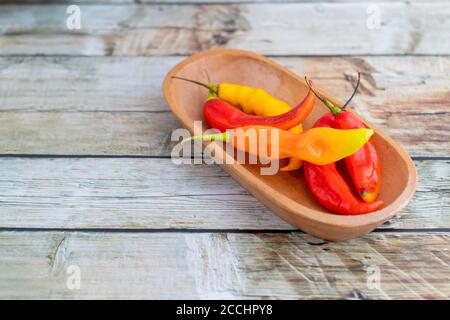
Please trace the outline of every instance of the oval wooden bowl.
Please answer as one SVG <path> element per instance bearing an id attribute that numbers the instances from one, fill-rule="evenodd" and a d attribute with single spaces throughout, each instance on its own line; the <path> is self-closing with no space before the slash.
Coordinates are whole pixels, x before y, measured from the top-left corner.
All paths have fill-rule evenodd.
<path id="1" fill-rule="evenodd" d="M 253 195 L 282 218 L 306 232 L 327 240 L 341 240 L 353 238 L 368 233 L 400 211 L 412 198 L 416 188 L 417 176 L 415 166 L 406 152 L 394 141 L 381 131 L 362 119 L 369 127 L 374 128 L 376 133 L 372 140 L 381 157 L 382 163 L 382 183 L 379 198 L 385 202 L 385 206 L 379 211 L 357 216 L 343 216 L 330 213 L 317 203 L 306 186 L 302 170 L 290 172 L 280 172 L 275 175 L 260 175 L 260 168 L 256 165 L 226 164 L 221 167 Z M 193 132 L 193 121 L 202 119 L 206 130 L 207 124 L 203 117 L 202 109 L 207 95 L 206 89 L 183 81 L 170 78 L 175 75 L 205 81 L 204 69 L 208 70 L 212 77 L 212 83 L 228 82 L 262 88 L 293 106 L 297 104 L 307 93 L 307 86 L 303 79 L 267 58 L 251 52 L 227 49 L 219 49 L 199 53 L 187 58 L 175 66 L 166 76 L 163 86 L 164 96 L 171 109 L 186 128 Z M 314 110 L 304 123 L 305 130 L 310 128 L 315 121 L 328 110 L 318 99 Z M 340 103 L 319 89 L 324 96 L 335 103 Z"/>

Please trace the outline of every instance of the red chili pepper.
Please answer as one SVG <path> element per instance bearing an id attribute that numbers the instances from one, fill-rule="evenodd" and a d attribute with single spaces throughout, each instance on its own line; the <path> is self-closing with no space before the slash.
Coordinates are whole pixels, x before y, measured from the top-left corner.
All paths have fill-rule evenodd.
<path id="1" fill-rule="evenodd" d="M 315 103 L 315 96 L 311 89 L 305 98 L 298 106 L 283 114 L 275 116 L 265 116 L 249 115 L 243 112 L 224 101 L 214 97 L 210 97 L 204 104 L 204 115 L 211 127 L 223 131 L 240 127 L 254 125 L 262 125 L 274 127 L 281 129 L 287 130 L 301 123 L 310 113 Z"/>
<path id="2" fill-rule="evenodd" d="M 332 212 L 344 215 L 353 215 L 362 214 L 377 210 L 383 205 L 383 201 L 376 201 L 369 204 L 360 200 L 353 194 L 351 189 L 336 168 L 336 163 L 325 165 L 318 165 L 306 162 L 304 164 L 304 175 L 308 186 L 316 200 L 323 206 Z M 335 123 L 335 118 L 331 113 L 327 113 L 314 124 L 314 127 L 333 127 Z"/>
<path id="3" fill-rule="evenodd" d="M 370 203 L 374 201 L 377 197 L 379 192 L 381 179 L 381 167 L 380 158 L 373 144 L 369 141 L 357 152 L 345 159 L 346 165 L 358 194 L 365 202 Z M 339 129 L 348 129 L 367 128 L 353 113 L 344 110 L 355 94 L 358 88 L 360 80 L 360 75 L 358 72 L 358 82 L 352 95 L 344 105 L 343 107 L 339 108 L 329 101 L 313 91 L 320 100 L 328 107 L 335 118 L 334 128 Z"/>

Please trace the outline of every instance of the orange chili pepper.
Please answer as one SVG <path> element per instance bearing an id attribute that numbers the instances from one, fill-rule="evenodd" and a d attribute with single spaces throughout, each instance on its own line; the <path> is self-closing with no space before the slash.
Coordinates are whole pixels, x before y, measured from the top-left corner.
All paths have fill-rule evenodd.
<path id="1" fill-rule="evenodd" d="M 271 159 L 283 159 L 292 157 L 310 162 L 316 164 L 323 165 L 335 162 L 348 156 L 359 150 L 368 140 L 373 135 L 373 130 L 367 129 L 340 130 L 329 128 L 314 128 L 302 133 L 296 134 L 290 132 L 286 130 L 265 126 L 247 126 L 239 128 L 221 133 L 206 135 L 196 136 L 183 140 L 185 141 L 194 140 L 230 142 L 236 149 L 258 156 L 262 155 Z M 256 145 L 256 149 L 251 147 Z"/>
<path id="2" fill-rule="evenodd" d="M 176 76 L 172 78 L 190 82 L 206 88 L 209 92 L 209 97 L 217 96 L 221 99 L 243 110 L 246 114 L 262 116 L 268 117 L 273 116 L 278 116 L 287 113 L 291 108 L 287 103 L 272 96 L 264 90 L 241 85 L 225 83 L 215 85 L 210 83 L 209 76 L 205 70 L 208 79 L 208 83 L 204 83 L 194 80 Z M 299 115 L 296 117 L 301 119 L 300 124 L 293 126 L 295 117 L 286 125 L 273 124 L 267 123 L 250 121 L 250 119 L 240 121 L 240 119 L 251 118 L 245 117 L 237 111 L 230 111 L 217 103 L 208 104 L 208 110 L 206 103 L 204 110 L 205 117 L 211 126 L 222 131 L 246 125 L 255 124 L 268 125 L 290 130 L 292 133 L 299 133 L 303 131 L 303 127 L 301 123 L 310 113 L 315 103 L 310 97 L 311 91 L 307 96 L 299 105 L 303 105 L 299 112 L 303 113 L 302 117 Z M 290 158 L 288 164 L 279 170 L 283 171 L 290 171 L 300 169 L 303 163 L 300 159 Z M 232 118 L 233 122 L 226 119 Z"/>

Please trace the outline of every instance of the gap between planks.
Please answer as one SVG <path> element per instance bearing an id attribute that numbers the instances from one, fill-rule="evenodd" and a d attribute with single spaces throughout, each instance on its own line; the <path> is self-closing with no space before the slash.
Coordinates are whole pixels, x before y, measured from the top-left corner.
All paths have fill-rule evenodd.
<path id="1" fill-rule="evenodd" d="M 161 155 L 157 156 L 149 155 L 98 155 L 94 154 L 90 155 L 76 154 L 73 155 L 69 154 L 0 154 L 0 158 L 30 158 L 45 159 L 58 158 L 77 159 L 90 158 L 97 159 L 95 158 L 104 159 L 114 159 L 118 158 L 129 159 L 172 159 L 172 157 L 168 155 Z M 411 159 L 417 161 L 431 161 L 429 160 L 443 161 L 450 160 L 450 156 L 434 156 L 411 156 Z M 190 159 L 194 159 L 193 155 Z M 183 158 L 188 158 L 187 156 Z"/>
<path id="2" fill-rule="evenodd" d="M 307 234 L 307 233 L 295 228 L 291 229 L 284 229 L 280 230 L 274 229 L 178 229 L 174 228 L 156 229 L 105 228 L 19 228 L 4 228 L 0 227 L 0 233 L 5 232 L 40 232 L 63 233 L 126 233 L 146 234 L 161 233 L 173 233 L 186 234 L 209 233 L 247 234 Z M 438 234 L 443 233 L 450 233 L 450 228 L 388 228 L 384 229 L 376 229 L 371 232 L 385 234 L 400 233 L 414 234 L 417 233 L 434 233 Z M 323 240 L 325 242 L 329 241 Z"/>

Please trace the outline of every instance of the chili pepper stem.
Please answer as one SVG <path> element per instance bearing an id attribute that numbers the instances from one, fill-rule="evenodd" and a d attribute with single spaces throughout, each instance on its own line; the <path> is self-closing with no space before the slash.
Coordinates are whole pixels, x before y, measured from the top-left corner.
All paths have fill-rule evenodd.
<path id="1" fill-rule="evenodd" d="M 336 106 L 331 102 L 325 98 L 323 97 L 312 88 L 312 81 L 310 80 L 305 76 L 305 80 L 307 84 L 310 89 L 318 99 L 328 107 L 331 113 L 335 116 L 341 112 L 343 110 L 337 106 Z"/>
<path id="2" fill-rule="evenodd" d="M 353 92 L 351 96 L 350 97 L 341 108 L 341 110 L 345 110 L 346 107 L 353 98 L 355 95 L 358 89 L 360 82 L 360 72 L 358 72 L 358 78 L 357 83 Z"/>
<path id="3" fill-rule="evenodd" d="M 360 82 L 360 72 L 358 72 L 358 78 L 357 83 L 353 92 L 349 99 L 346 101 L 342 107 L 339 107 L 335 105 L 330 101 L 319 94 L 312 88 L 312 83 L 305 75 L 305 79 L 308 86 L 316 96 L 319 100 L 320 100 L 328 107 L 330 111 L 333 115 L 334 116 L 338 115 L 340 112 L 345 111 L 345 109 L 355 95 L 358 89 Z"/>
<path id="4" fill-rule="evenodd" d="M 176 76 L 172 76 L 172 78 L 189 82 L 199 85 L 209 90 L 209 94 L 208 97 L 210 97 L 210 95 L 217 96 L 219 91 L 219 86 L 210 84 L 203 83 L 195 80 L 185 78 Z"/>
<path id="5" fill-rule="evenodd" d="M 186 142 L 195 140 L 206 141 L 216 141 L 229 142 L 231 138 L 231 134 L 229 131 L 225 131 L 225 132 L 213 134 L 203 135 L 191 136 L 193 137 L 186 138 L 181 141 L 181 143 L 185 143 Z"/>

